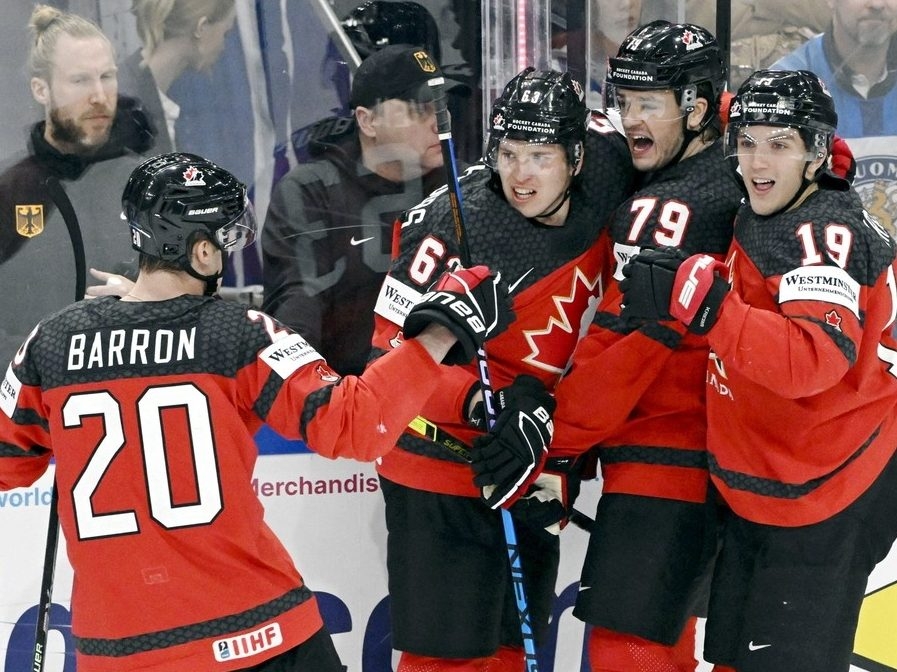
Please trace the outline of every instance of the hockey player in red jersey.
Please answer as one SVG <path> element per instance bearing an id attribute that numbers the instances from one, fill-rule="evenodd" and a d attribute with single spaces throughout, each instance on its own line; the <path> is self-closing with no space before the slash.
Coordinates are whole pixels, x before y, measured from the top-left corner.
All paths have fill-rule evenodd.
<path id="1" fill-rule="evenodd" d="M 471 446 L 484 430 L 473 423 L 480 387 L 475 362 L 440 372 L 440 395 L 431 397 L 423 411 L 421 433 L 409 430 L 378 466 L 386 505 L 387 551 L 393 647 L 402 652 L 398 671 L 515 672 L 524 668 L 521 629 L 514 600 L 499 506 L 510 507 L 515 518 L 529 608 L 538 647 L 554 596 L 559 547 L 557 535 L 546 532 L 541 522 L 527 526 L 528 502 L 518 498 L 541 471 L 550 426 L 536 411 L 554 407 L 549 393 L 567 366 L 583 327 L 591 318 L 607 260 L 594 244 L 609 214 L 631 191 L 633 172 L 624 140 L 603 115 L 588 113 L 580 85 L 566 73 L 526 69 L 511 80 L 493 106 L 486 159 L 460 177 L 461 205 L 472 259 L 502 272 L 512 292 L 515 320 L 487 349 L 490 381 L 509 405 L 499 417 L 493 439 Z M 448 194 L 444 188 L 407 213 L 397 230 L 393 262 L 376 307 L 375 350 L 387 351 L 402 338 L 404 309 L 443 271 L 461 258 Z M 512 413 L 533 428 L 529 448 L 517 424 L 502 421 Z M 497 486 L 485 499 L 473 481 L 472 456 L 478 485 Z M 567 498 L 569 482 L 559 475 L 557 497 Z M 454 437 L 455 453 L 443 446 L 442 435 Z M 549 471 L 567 465 L 549 464 Z"/>
<path id="2" fill-rule="evenodd" d="M 178 153 L 157 156 L 134 169 L 123 195 L 123 207 L 140 260 L 139 278 L 126 296 L 79 302 L 43 320 L 19 349 L 0 388 L 0 490 L 33 484 L 55 457 L 60 520 L 74 574 L 72 629 L 79 672 L 161 672 L 253 670 L 260 672 L 339 672 L 343 669 L 310 591 L 285 549 L 263 521 L 263 509 L 250 484 L 257 451 L 252 436 L 263 421 L 289 438 L 301 438 L 322 456 L 372 460 L 388 452 L 404 428 L 439 385 L 440 359 L 469 359 L 491 326 L 499 330 L 507 317 L 498 298 L 496 279 L 483 267 L 460 269 L 438 281 L 439 301 L 426 294 L 407 317 L 420 335 L 372 365 L 361 377 L 338 377 L 303 338 L 264 313 L 209 296 L 218 288 L 226 254 L 253 241 L 257 225 L 243 185 L 228 172 L 198 156 Z"/>
<path id="3" fill-rule="evenodd" d="M 619 112 L 636 168 L 645 175 L 639 189 L 614 213 L 607 237 L 614 261 L 614 272 L 587 337 L 580 343 L 570 372 L 558 386 L 553 455 L 576 454 L 594 447 L 601 465 L 603 486 L 585 560 L 574 615 L 591 625 L 588 647 L 592 672 L 691 671 L 695 669 L 695 628 L 702 577 L 707 577 L 716 546 L 713 504 L 709 503 L 703 375 L 709 350 L 705 338 L 689 334 L 675 321 L 628 322 L 620 316 L 622 269 L 640 250 L 669 245 L 691 254 L 701 252 L 722 260 L 731 240 L 732 222 L 744 192 L 728 167 L 722 151 L 719 104 L 727 76 L 719 47 L 713 35 L 699 26 L 658 21 L 636 28 L 609 61 L 605 90 L 609 110 Z"/>
<path id="4" fill-rule="evenodd" d="M 630 263 L 623 303 L 634 318 L 672 315 L 693 333 L 705 333 L 712 350 L 706 372 L 709 464 L 712 480 L 726 504 L 722 549 L 714 572 L 706 633 L 705 659 L 744 672 L 847 672 L 868 575 L 897 539 L 897 343 L 891 335 L 897 309 L 895 248 L 886 231 L 866 212 L 848 182 L 828 169 L 837 117 L 833 102 L 821 79 L 807 71 L 757 71 L 740 88 L 731 104 L 725 147 L 740 167 L 750 201 L 739 211 L 726 264 L 699 254 L 683 259 L 665 249 L 642 254 Z"/>

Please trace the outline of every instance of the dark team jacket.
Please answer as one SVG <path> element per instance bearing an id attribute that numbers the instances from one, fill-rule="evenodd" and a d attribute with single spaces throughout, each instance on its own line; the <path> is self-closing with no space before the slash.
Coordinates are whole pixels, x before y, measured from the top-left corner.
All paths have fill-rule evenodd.
<path id="1" fill-rule="evenodd" d="M 251 485 L 257 450 L 252 437 L 263 421 L 287 437 L 301 439 L 323 456 L 372 460 L 391 449 L 399 435 L 437 385 L 439 367 L 419 344 L 413 342 L 374 363 L 361 378 L 340 378 L 303 338 L 267 315 L 234 303 L 194 295 L 160 302 L 130 303 L 109 297 L 80 302 L 45 320 L 33 331 L 0 385 L 0 490 L 26 486 L 38 479 L 55 457 L 60 521 L 74 573 L 72 614 L 79 672 L 108 672 L 137 668 L 146 672 L 223 671 L 252 667 L 304 641 L 323 625 L 315 601 L 286 550 L 263 520 L 264 510 Z"/>
<path id="2" fill-rule="evenodd" d="M 712 349 L 706 374 L 708 406 L 710 469 L 715 486 L 737 514 L 758 523 L 782 526 L 801 526 L 827 519 L 855 501 L 874 481 L 897 448 L 897 343 L 891 334 L 897 312 L 897 284 L 894 242 L 874 218 L 864 211 L 855 192 L 820 189 L 792 211 L 768 217 L 756 216 L 747 205 L 738 213 L 733 244 L 727 259 L 732 287 L 707 338 Z"/>
<path id="3" fill-rule="evenodd" d="M 126 226 L 121 220 L 121 193 L 130 174 L 152 144 L 152 128 L 136 101 L 120 97 L 109 141 L 90 157 L 60 153 L 43 139 L 45 122 L 37 123 L 31 130 L 27 155 L 17 159 L 0 174 L 0 284 L 4 289 L 0 294 L 0 360 L 8 360 L 34 325 L 45 316 L 83 297 L 90 267 L 125 274 L 136 273 L 136 252 L 132 249 Z M 68 205 L 75 216 L 64 217 Z"/>
<path id="4" fill-rule="evenodd" d="M 632 325 L 621 320 L 621 295 L 618 283 L 622 278 L 622 268 L 640 249 L 664 246 L 678 247 L 687 254 L 707 253 L 723 260 L 732 239 L 733 222 L 743 194 L 741 184 L 724 159 L 720 140 L 699 153 L 647 176 L 644 183 L 616 212 L 602 242 L 613 254 L 613 275 L 588 333 L 577 350 L 571 370 L 558 387 L 553 454 L 578 454 L 598 444 L 605 491 L 704 502 L 709 481 L 706 454 L 706 415 L 703 374 L 708 354 L 707 339 L 686 333 L 680 324 L 673 322 Z"/>
<path id="5" fill-rule="evenodd" d="M 500 273 L 511 288 L 515 318 L 510 328 L 486 343 L 490 381 L 495 389 L 508 385 L 520 373 L 536 376 L 551 390 L 566 369 L 576 345 L 593 314 L 608 265 L 604 249 L 595 244 L 609 214 L 631 192 L 634 174 L 624 139 L 609 126 L 597 128 L 595 122 L 587 142 L 585 165 L 590 167 L 586 182 L 572 192 L 570 213 L 563 227 L 549 227 L 524 217 L 506 202 L 490 168 L 478 163 L 460 179 L 462 206 L 472 264 L 483 264 Z M 461 259 L 448 194 L 444 188 L 407 213 L 397 231 L 394 260 L 377 302 L 374 347 L 376 352 L 389 351 L 402 342 L 401 326 L 409 308 L 439 275 Z M 398 448 L 384 457 L 377 466 L 380 474 L 405 486 L 439 493 L 475 497 L 480 495 L 472 483 L 472 472 L 462 457 L 410 428 L 398 443 Z M 438 394 L 430 398 L 421 415 L 467 446 L 479 432 L 465 422 L 466 406 L 470 394 L 480 385 L 475 362 L 441 370 Z"/>
<path id="6" fill-rule="evenodd" d="M 357 134 L 353 118 L 336 118 L 323 121 L 310 143 L 313 161 L 293 167 L 275 186 L 262 234 L 264 294 L 264 309 L 305 336 L 341 374 L 357 374 L 363 371 L 369 356 L 373 326 L 373 308 L 379 288 L 389 267 L 392 226 L 397 217 L 445 182 L 442 169 L 403 183 L 392 182 L 370 171 L 362 164 Z"/>

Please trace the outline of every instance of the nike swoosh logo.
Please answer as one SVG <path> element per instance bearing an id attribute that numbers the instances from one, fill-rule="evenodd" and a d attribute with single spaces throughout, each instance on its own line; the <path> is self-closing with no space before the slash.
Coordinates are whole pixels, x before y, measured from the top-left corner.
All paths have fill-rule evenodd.
<path id="1" fill-rule="evenodd" d="M 770 644 L 754 644 L 752 640 L 748 645 L 748 649 L 751 651 L 755 651 L 773 646 Z"/>
<path id="2" fill-rule="evenodd" d="M 518 278 L 513 284 L 509 285 L 509 293 L 515 292 L 516 287 L 535 269 L 532 267 Z"/>
<path id="3" fill-rule="evenodd" d="M 350 240 L 350 244 L 353 246 L 357 246 L 374 239 L 374 236 L 360 239 L 356 239 L 353 235 Z"/>

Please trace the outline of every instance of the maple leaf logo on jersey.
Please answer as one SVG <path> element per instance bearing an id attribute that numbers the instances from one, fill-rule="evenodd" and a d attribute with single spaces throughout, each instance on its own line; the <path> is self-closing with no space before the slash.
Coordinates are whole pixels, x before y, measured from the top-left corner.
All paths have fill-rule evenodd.
<path id="1" fill-rule="evenodd" d="M 556 309 L 550 316 L 546 327 L 539 329 L 524 329 L 523 335 L 530 349 L 530 353 L 523 357 L 523 361 L 537 368 L 557 374 L 563 374 L 569 363 L 569 359 L 576 343 L 587 328 L 593 317 L 602 292 L 600 273 L 590 280 L 578 266 L 574 270 L 569 293 L 551 297 Z"/>
<path id="2" fill-rule="evenodd" d="M 329 382 L 335 382 L 339 380 L 340 376 L 327 366 L 319 364 L 315 368 L 315 373 L 320 377 L 322 381 Z"/>
<path id="3" fill-rule="evenodd" d="M 834 309 L 829 312 L 825 314 L 825 321 L 827 325 L 836 328 L 840 333 L 842 319 L 837 313 Z"/>
<path id="4" fill-rule="evenodd" d="M 392 348 L 398 348 L 404 340 L 404 336 L 403 331 L 399 330 L 393 338 L 389 339 L 389 343 Z"/>
<path id="5" fill-rule="evenodd" d="M 203 186 L 206 184 L 203 179 L 203 172 L 199 170 L 194 166 L 189 166 L 182 174 L 184 178 L 185 182 L 184 181 L 185 186 Z"/>

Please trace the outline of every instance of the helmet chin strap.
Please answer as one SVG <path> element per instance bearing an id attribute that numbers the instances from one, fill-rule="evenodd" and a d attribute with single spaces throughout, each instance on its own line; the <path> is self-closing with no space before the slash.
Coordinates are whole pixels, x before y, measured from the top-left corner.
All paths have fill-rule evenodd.
<path id="1" fill-rule="evenodd" d="M 213 296 L 218 290 L 218 281 L 224 276 L 224 266 L 222 262 L 222 269 L 212 275 L 203 275 L 196 270 L 189 261 L 187 257 L 183 257 L 181 263 L 183 270 L 193 277 L 205 283 L 204 296 Z"/>
<path id="2" fill-rule="evenodd" d="M 571 188 L 568 186 L 559 198 L 556 206 L 533 217 L 533 219 L 542 219 L 550 217 L 559 211 L 570 197 L 571 192 Z"/>

